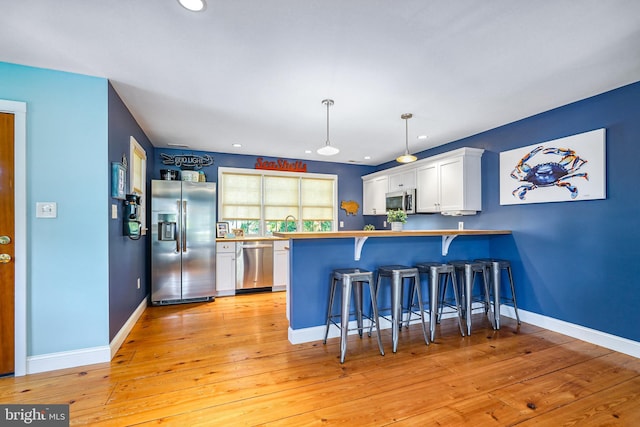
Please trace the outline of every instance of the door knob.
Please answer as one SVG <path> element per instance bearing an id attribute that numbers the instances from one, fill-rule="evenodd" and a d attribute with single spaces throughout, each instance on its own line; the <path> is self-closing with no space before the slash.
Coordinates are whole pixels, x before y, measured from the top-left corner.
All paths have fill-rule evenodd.
<path id="1" fill-rule="evenodd" d="M 11 242 L 11 238 L 8 236 L 0 236 L 0 245 L 6 245 L 10 243 Z"/>
<path id="2" fill-rule="evenodd" d="M 0 254 L 0 263 L 4 263 L 5 264 L 10 262 L 12 258 L 11 255 L 4 253 L 2 254 Z"/>

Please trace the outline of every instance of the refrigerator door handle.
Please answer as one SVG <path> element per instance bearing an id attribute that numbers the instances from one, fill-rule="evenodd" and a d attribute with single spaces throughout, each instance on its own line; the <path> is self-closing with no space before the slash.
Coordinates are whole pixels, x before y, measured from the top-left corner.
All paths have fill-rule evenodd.
<path id="1" fill-rule="evenodd" d="M 182 213 L 183 221 L 182 228 L 183 226 L 182 243 L 182 247 L 183 253 L 187 253 L 187 201 L 183 201 L 183 208 Z"/>
<path id="2" fill-rule="evenodd" d="M 175 240 L 176 242 L 176 247 L 175 252 L 176 254 L 180 253 L 181 249 L 180 242 L 181 244 L 182 232 L 182 225 L 180 205 L 180 200 L 176 201 L 177 205 L 178 217 L 177 222 L 178 220 L 177 235 Z"/>

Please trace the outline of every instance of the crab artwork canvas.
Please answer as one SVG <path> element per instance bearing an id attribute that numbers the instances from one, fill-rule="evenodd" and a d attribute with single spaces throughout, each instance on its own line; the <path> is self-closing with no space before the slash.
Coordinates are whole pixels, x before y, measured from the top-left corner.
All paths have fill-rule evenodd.
<path id="1" fill-rule="evenodd" d="M 606 198 L 605 167 L 605 128 L 536 144 L 500 153 L 500 205 L 570 201 L 600 199 Z"/>

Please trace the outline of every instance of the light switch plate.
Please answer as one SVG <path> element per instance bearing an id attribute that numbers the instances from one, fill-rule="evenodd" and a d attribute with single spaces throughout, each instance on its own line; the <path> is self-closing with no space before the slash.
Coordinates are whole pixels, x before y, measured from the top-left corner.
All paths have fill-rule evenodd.
<path id="1" fill-rule="evenodd" d="M 112 204 L 111 207 L 111 218 L 113 219 L 117 219 L 118 217 L 118 208 L 116 204 Z"/>
<path id="2" fill-rule="evenodd" d="M 57 218 L 57 202 L 36 202 L 36 218 Z"/>

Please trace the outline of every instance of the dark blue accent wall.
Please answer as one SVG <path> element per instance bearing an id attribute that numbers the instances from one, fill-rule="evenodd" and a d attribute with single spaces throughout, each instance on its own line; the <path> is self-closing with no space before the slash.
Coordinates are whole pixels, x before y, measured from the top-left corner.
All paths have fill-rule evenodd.
<path id="1" fill-rule="evenodd" d="M 111 191 L 110 185 L 107 191 L 108 196 L 109 238 L 109 340 L 111 341 L 147 295 L 150 289 L 149 278 L 148 244 L 147 237 L 143 236 L 137 242 L 123 235 L 123 201 L 110 197 Z M 130 136 L 134 137 L 147 153 L 147 183 L 151 179 L 154 168 L 153 146 L 132 116 L 110 83 L 108 89 L 108 150 L 109 164 L 105 166 L 111 168 L 111 162 L 120 162 L 124 153 L 129 163 Z M 118 208 L 118 219 L 111 219 L 111 204 L 116 204 Z M 147 213 L 151 212 L 149 198 L 147 198 Z M 141 287 L 137 290 L 137 278 L 140 278 Z M 147 184 L 147 195 L 151 187 Z"/>
<path id="2" fill-rule="evenodd" d="M 486 149 L 482 161 L 483 210 L 477 216 L 445 217 L 438 215 L 413 215 L 405 226 L 410 229 L 457 228 L 457 221 L 464 221 L 466 228 L 513 229 L 513 239 L 492 239 L 491 254 L 513 260 L 519 306 L 528 311 L 640 342 L 640 244 L 640 201 L 637 190 L 640 153 L 640 81 L 618 89 L 552 110 L 419 154 L 421 158 L 466 146 Z M 499 152 L 606 127 L 606 157 L 607 199 L 600 200 L 503 206 L 499 205 Z M 457 240 L 452 243 L 452 248 L 463 242 Z"/>
<path id="3" fill-rule="evenodd" d="M 343 209 L 338 210 L 338 221 L 344 221 L 344 230 L 362 229 L 365 223 L 362 214 L 362 181 L 361 176 L 373 172 L 376 168 L 368 166 L 344 164 L 340 163 L 311 161 L 302 161 L 307 167 L 307 173 L 314 173 L 333 174 L 338 176 L 338 203 L 344 200 L 354 200 L 359 204 L 360 208 L 357 215 L 347 215 Z M 228 167 L 254 169 L 257 159 L 261 157 L 266 161 L 277 161 L 278 158 L 267 157 L 186 150 L 164 149 L 155 149 L 155 168 L 153 179 L 160 179 L 160 169 L 179 169 L 172 165 L 163 165 L 160 153 L 171 155 L 187 154 L 203 155 L 207 154 L 213 157 L 214 164 L 203 169 L 209 182 L 216 182 L 218 178 L 218 167 Z M 284 159 L 291 163 L 295 163 L 297 159 Z"/>

